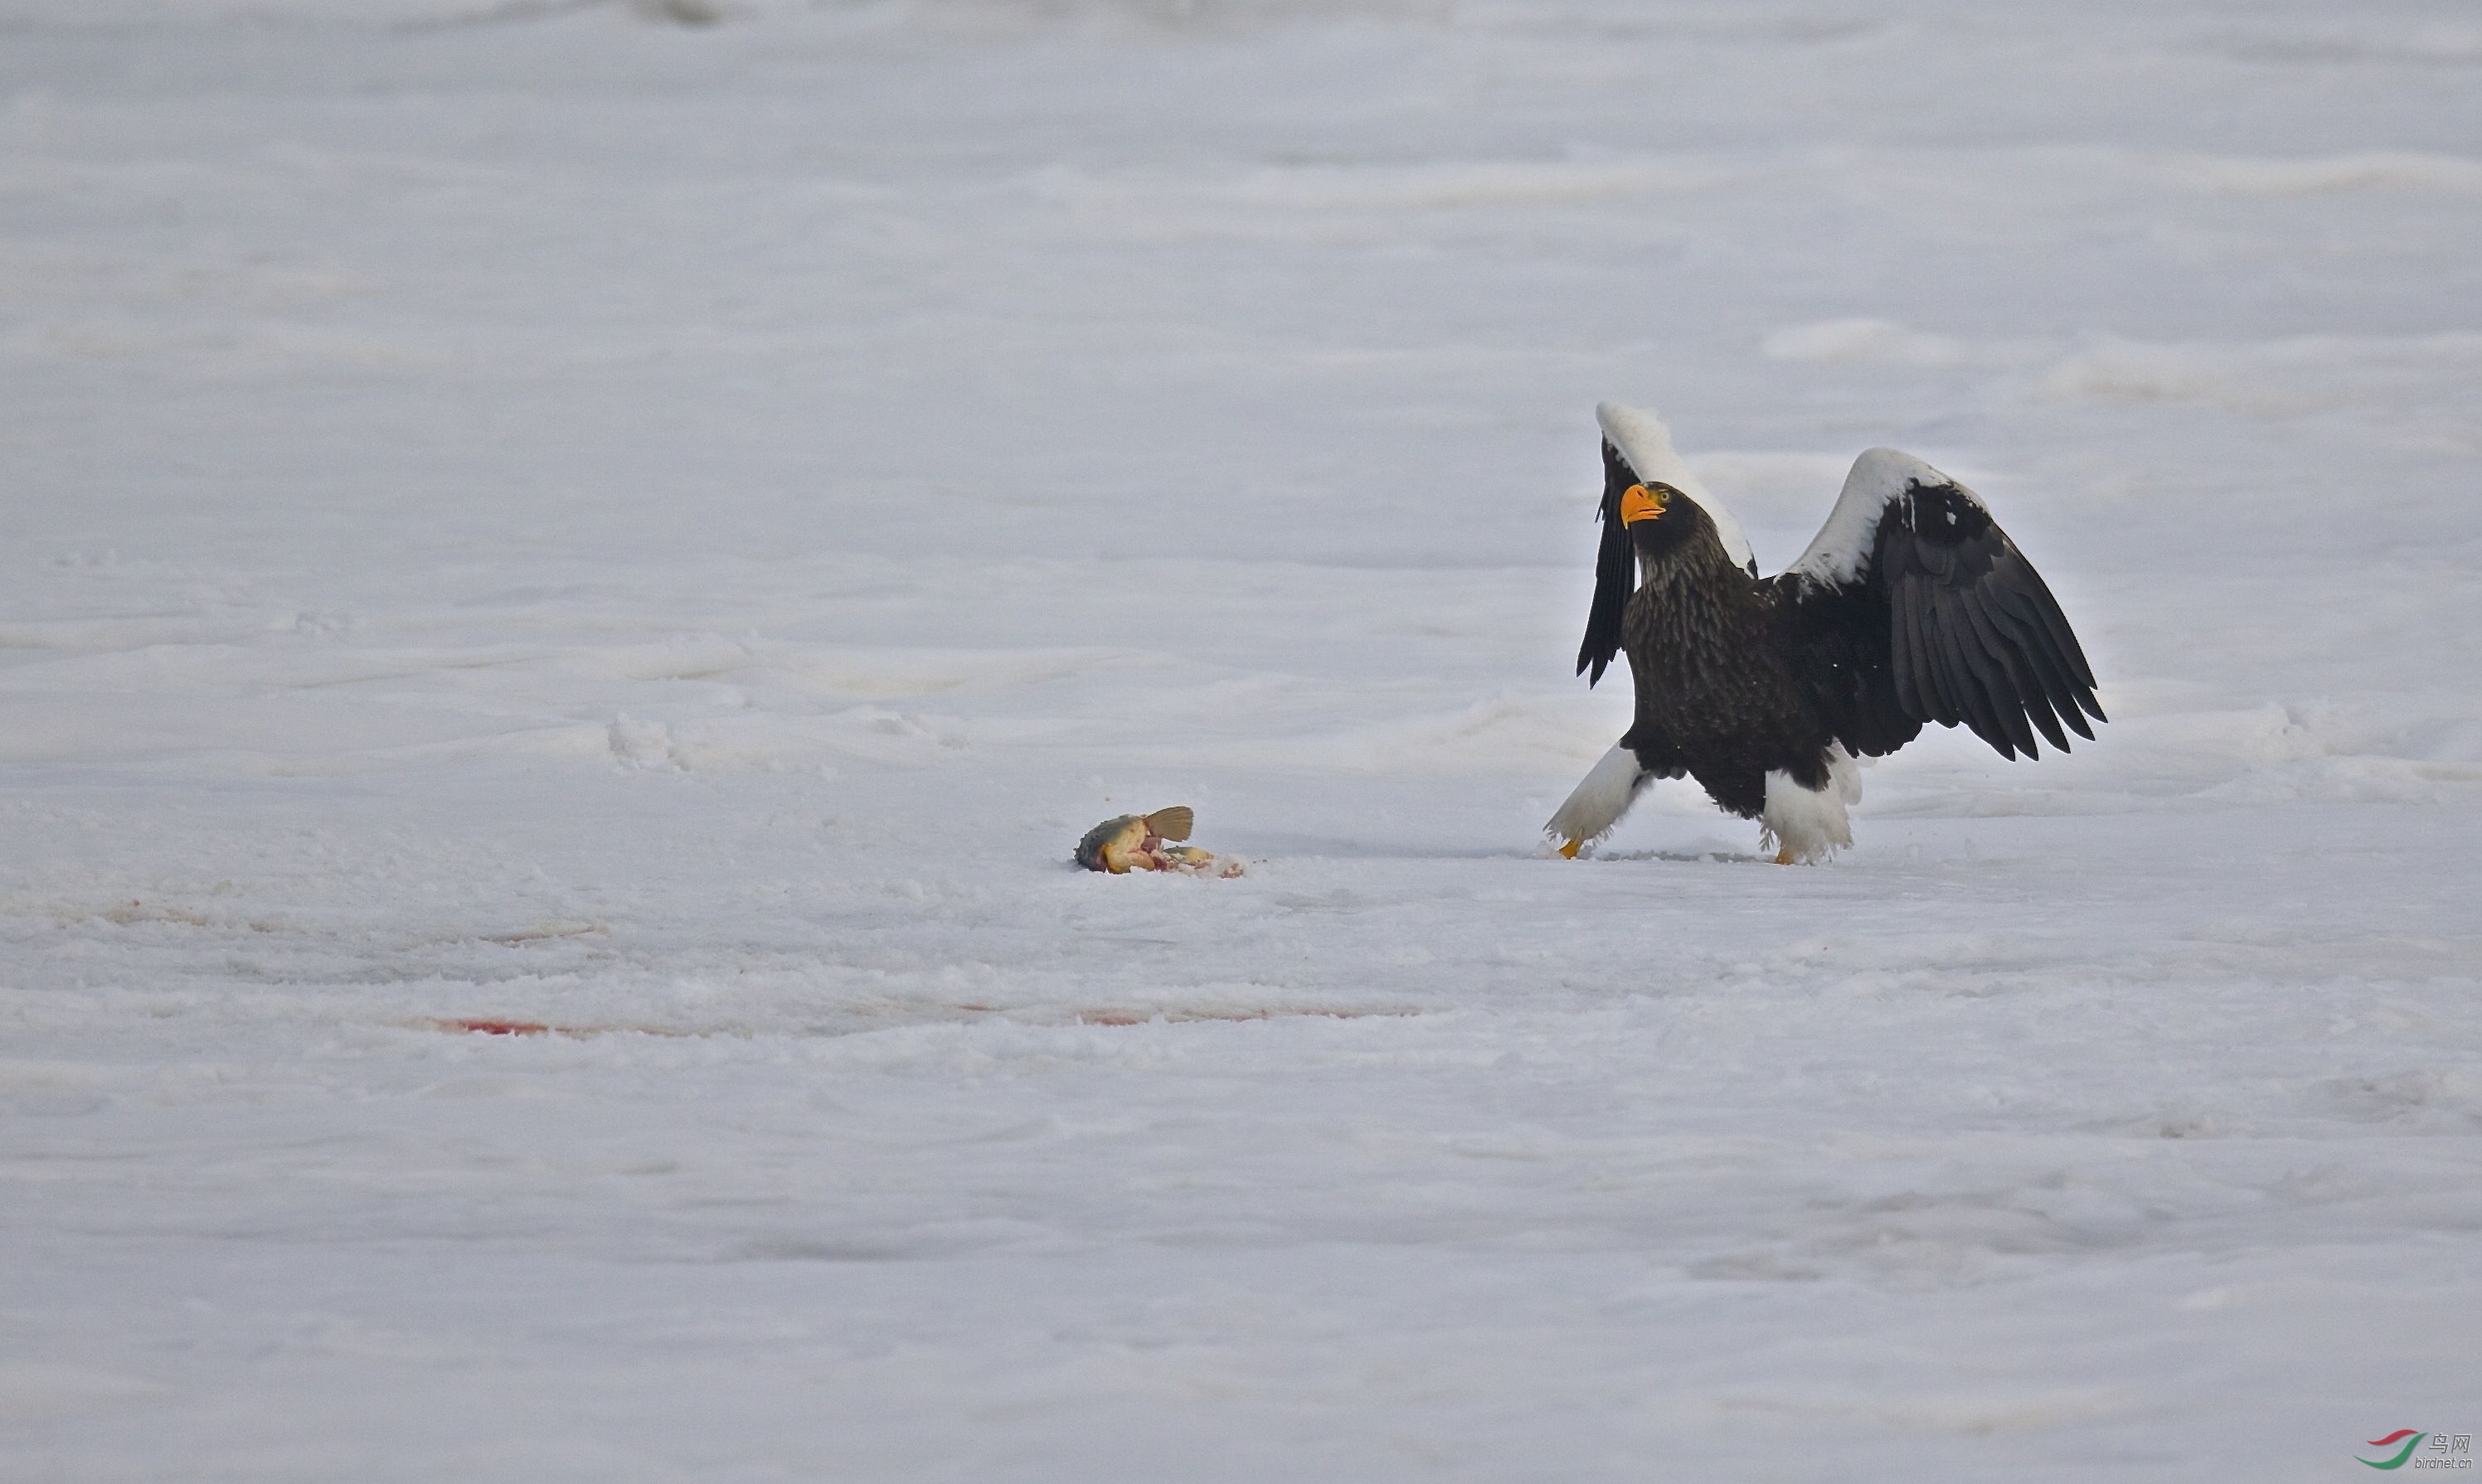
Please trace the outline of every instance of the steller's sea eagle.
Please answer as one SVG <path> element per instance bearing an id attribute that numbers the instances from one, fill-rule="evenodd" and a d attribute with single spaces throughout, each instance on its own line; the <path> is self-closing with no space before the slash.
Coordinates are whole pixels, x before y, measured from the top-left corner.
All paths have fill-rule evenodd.
<path id="1" fill-rule="evenodd" d="M 1624 647 L 1635 687 L 1635 721 L 1545 824 L 1567 857 L 1609 831 L 1650 781 L 1691 775 L 1725 812 L 1758 820 L 1779 863 L 1815 862 L 1851 844 L 1847 806 L 1861 796 L 1856 756 L 1884 756 L 1914 739 L 1926 722 L 1966 726 L 2006 757 L 2037 755 L 2036 732 L 2065 752 L 2068 730 L 2092 741 L 2088 718 L 2105 720 L 2080 643 L 2041 577 L 1971 491 L 1911 455 L 1872 448 L 1858 457 L 1824 526 L 1800 559 L 1779 576 L 1762 580 L 1740 525 L 1687 469 L 1658 417 L 1610 403 L 1597 407 L 1605 473 L 1597 583 L 1577 668 L 1593 685 Z"/>

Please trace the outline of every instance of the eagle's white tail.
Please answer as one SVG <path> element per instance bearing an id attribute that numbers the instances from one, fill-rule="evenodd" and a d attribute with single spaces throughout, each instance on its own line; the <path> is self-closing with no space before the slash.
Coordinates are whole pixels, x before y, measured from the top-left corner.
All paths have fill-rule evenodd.
<path id="1" fill-rule="evenodd" d="M 1624 744 L 1613 745 L 1561 805 L 1545 827 L 1546 835 L 1561 842 L 1561 854 L 1573 858 L 1585 844 L 1601 839 L 1616 825 L 1652 776 L 1642 768 L 1634 753 Z"/>

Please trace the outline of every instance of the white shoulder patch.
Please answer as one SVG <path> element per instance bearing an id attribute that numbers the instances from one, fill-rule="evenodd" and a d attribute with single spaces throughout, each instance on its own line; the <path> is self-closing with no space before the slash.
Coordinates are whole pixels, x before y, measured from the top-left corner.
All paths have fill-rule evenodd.
<path id="1" fill-rule="evenodd" d="M 1755 559 L 1746 534 L 1735 517 L 1700 482 L 1673 446 L 1667 425 L 1653 412 L 1608 402 L 1597 404 L 1597 417 L 1603 433 L 1640 479 L 1657 481 L 1680 490 L 1703 509 L 1715 527 L 1729 559 L 1744 568 L 1754 568 Z"/>
<path id="2" fill-rule="evenodd" d="M 1851 468 L 1838 498 L 1824 526 L 1799 559 L 1786 569 L 1824 584 L 1840 585 L 1854 580 L 1867 563 L 1880 519 L 1888 505 L 1914 483 L 1953 486 L 1979 507 L 1978 497 L 1926 462 L 1899 451 L 1878 447 L 1862 453 Z"/>

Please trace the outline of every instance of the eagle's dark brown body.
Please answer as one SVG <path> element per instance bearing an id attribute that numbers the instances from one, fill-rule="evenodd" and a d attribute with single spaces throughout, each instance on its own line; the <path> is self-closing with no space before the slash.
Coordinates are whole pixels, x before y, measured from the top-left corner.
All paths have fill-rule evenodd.
<path id="1" fill-rule="evenodd" d="M 1781 770 L 1811 790 L 1828 786 L 1827 732 L 1808 702 L 1789 661 L 1785 616 L 1774 588 L 1729 562 L 1703 511 L 1684 501 L 1677 517 L 1704 528 L 1657 553 L 1643 557 L 1644 580 L 1624 612 L 1623 637 L 1636 693 L 1636 719 L 1624 740 L 1645 770 L 1658 777 L 1693 776 L 1722 809 L 1757 819 L 1765 802 L 1765 772 Z"/>

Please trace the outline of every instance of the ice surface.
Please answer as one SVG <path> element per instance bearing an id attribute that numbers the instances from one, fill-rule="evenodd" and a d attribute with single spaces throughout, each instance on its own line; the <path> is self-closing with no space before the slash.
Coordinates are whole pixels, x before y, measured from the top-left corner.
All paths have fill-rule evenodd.
<path id="1" fill-rule="evenodd" d="M 0 1478 L 39 1480 L 2329 1479 L 2393 1428 L 2479 1430 L 2469 1313 L 2482 1268 L 2481 872 L 2482 32 L 2467 4 L 1650 6 L 1609 0 L 0 0 Z M 1903 447 L 1979 490 L 2075 618 L 2114 721 L 2071 756 L 2012 765 L 1945 731 L 1871 768 L 1850 852 L 1814 871 L 1756 864 L 1755 828 L 1662 784 L 1589 862 L 1536 858 L 1539 821 L 1626 724 L 1628 690 L 1571 675 L 1593 573 L 1597 401 L 1657 406 L 1772 571 L 1804 547 L 1862 448 Z M 1245 879 L 1103 878 L 1065 864 L 1094 820 L 1179 799 Z"/>

